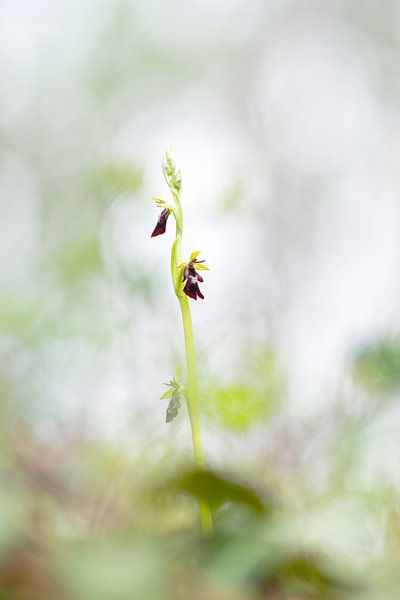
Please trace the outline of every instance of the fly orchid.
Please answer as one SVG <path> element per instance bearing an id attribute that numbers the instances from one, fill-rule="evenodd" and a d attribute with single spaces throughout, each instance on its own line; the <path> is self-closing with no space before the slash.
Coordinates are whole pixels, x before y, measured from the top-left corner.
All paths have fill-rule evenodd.
<path id="1" fill-rule="evenodd" d="M 198 285 L 204 281 L 198 271 L 207 270 L 203 260 L 197 260 L 200 251 L 193 252 L 190 256 L 189 261 L 182 263 L 181 254 L 181 247 L 183 228 L 183 214 L 181 202 L 182 181 L 181 172 L 176 168 L 171 151 L 167 150 L 163 163 L 163 174 L 173 199 L 173 204 L 169 204 L 160 198 L 154 198 L 158 207 L 162 209 L 151 237 L 156 237 L 165 233 L 168 219 L 171 213 L 175 220 L 176 228 L 175 239 L 172 246 L 171 255 L 171 274 L 174 290 L 179 302 L 182 318 L 185 343 L 186 367 L 186 380 L 185 387 L 173 380 L 168 384 L 170 388 L 160 397 L 171 398 L 167 409 L 166 420 L 169 424 L 177 415 L 181 402 L 181 396 L 185 397 L 191 426 L 193 450 L 196 467 L 200 470 L 205 470 L 205 465 L 201 433 L 200 412 L 198 393 L 197 372 L 193 330 L 190 307 L 188 299 L 205 298 Z M 205 536 L 212 536 L 213 528 L 212 516 L 209 504 L 204 500 L 200 500 L 200 514 L 202 529 Z"/>

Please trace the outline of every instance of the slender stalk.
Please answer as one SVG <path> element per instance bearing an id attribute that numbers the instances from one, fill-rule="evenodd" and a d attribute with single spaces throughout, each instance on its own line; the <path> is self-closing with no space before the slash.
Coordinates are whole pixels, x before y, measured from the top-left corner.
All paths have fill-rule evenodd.
<path id="1" fill-rule="evenodd" d="M 187 373 L 186 390 L 186 398 L 191 428 L 194 457 L 195 463 L 198 469 L 203 470 L 205 467 L 204 457 L 201 434 L 200 415 L 198 395 L 196 360 L 192 322 L 189 302 L 187 298 L 181 296 L 179 300 L 181 309 L 183 323 L 185 343 Z M 203 534 L 208 537 L 212 535 L 213 531 L 213 527 L 211 510 L 207 502 L 200 500 L 200 515 Z"/>
<path id="2" fill-rule="evenodd" d="M 171 258 L 171 274 L 175 292 L 179 302 L 181 310 L 184 333 L 186 361 L 186 378 L 185 395 L 191 427 L 192 442 L 195 465 L 200 470 L 205 470 L 205 465 L 201 433 L 200 411 L 198 393 L 196 357 L 192 321 L 189 300 L 182 290 L 182 271 L 179 267 L 181 260 L 181 245 L 183 222 L 183 214 L 179 194 L 173 191 L 175 202 L 176 237 L 172 247 Z M 213 532 L 213 527 L 211 509 L 207 502 L 201 500 L 199 503 L 201 524 L 203 533 L 206 537 L 211 536 Z"/>

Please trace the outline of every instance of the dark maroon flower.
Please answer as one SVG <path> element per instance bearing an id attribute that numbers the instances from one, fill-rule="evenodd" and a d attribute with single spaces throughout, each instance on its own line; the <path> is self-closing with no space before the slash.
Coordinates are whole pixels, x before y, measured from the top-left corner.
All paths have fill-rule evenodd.
<path id="1" fill-rule="evenodd" d="M 167 208 L 164 208 L 160 214 L 156 225 L 151 235 L 151 237 L 155 237 L 157 236 L 165 233 L 167 221 L 171 211 Z"/>
<path id="2" fill-rule="evenodd" d="M 200 264 L 206 261 L 198 261 L 194 257 L 185 267 L 182 281 L 186 281 L 183 291 L 187 296 L 197 301 L 197 297 L 204 299 L 204 296 L 201 291 L 199 287 L 198 282 L 203 282 L 203 279 L 199 273 L 195 270 L 195 264 Z"/>

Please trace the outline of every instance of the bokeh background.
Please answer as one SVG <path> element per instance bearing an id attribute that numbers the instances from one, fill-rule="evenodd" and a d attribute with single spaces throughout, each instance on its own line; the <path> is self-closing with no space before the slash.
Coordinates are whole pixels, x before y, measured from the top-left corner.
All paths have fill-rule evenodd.
<path id="1" fill-rule="evenodd" d="M 0 600 L 35 598 L 149 598 L 274 598 L 398 598 L 397 561 L 400 553 L 399 334 L 400 216 L 400 77 L 399 73 L 400 5 L 396 0 L 266 0 L 114 1 L 2 0 L 0 4 L 0 369 L 1 451 Z M 169 254 L 174 232 L 170 222 L 166 236 L 150 239 L 158 215 L 152 196 L 168 197 L 161 169 L 162 154 L 171 146 L 183 175 L 184 253 L 200 249 L 211 269 L 204 277 L 205 302 L 192 303 L 198 358 L 207 462 L 222 478 L 220 482 L 222 507 L 216 511 L 217 537 L 205 547 L 199 536 L 195 503 L 179 496 L 187 488 L 160 494 L 159 489 L 191 465 L 191 441 L 186 411 L 166 426 L 162 386 L 182 368 L 183 342 L 179 312 L 169 277 Z M 259 494 L 266 508 L 260 515 L 245 494 Z M 239 495 L 227 485 L 244 485 Z"/>

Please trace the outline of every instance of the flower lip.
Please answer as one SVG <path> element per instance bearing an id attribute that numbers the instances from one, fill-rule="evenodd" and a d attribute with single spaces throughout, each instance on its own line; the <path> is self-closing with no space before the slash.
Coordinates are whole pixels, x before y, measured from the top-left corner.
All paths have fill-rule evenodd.
<path id="1" fill-rule="evenodd" d="M 151 237 L 155 237 L 159 235 L 164 234 L 166 230 L 167 221 L 171 211 L 168 208 L 164 208 L 160 214 L 157 221 L 156 225 L 151 235 Z"/>
<path id="2" fill-rule="evenodd" d="M 198 282 L 196 278 L 192 276 L 189 276 L 186 281 L 185 285 L 183 289 L 184 293 L 189 297 L 195 300 L 199 297 L 199 298 L 204 299 L 204 296 L 201 291 L 199 287 Z"/>

